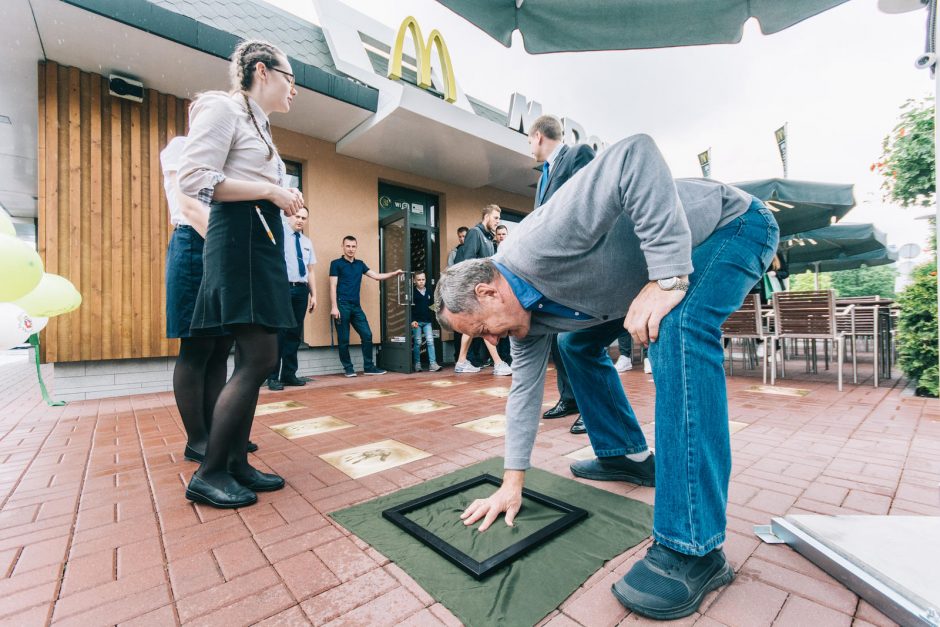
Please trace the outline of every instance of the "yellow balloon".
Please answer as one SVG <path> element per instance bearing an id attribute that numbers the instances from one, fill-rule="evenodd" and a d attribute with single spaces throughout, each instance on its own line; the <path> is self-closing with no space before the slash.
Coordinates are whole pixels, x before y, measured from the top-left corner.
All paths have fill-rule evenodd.
<path id="1" fill-rule="evenodd" d="M 15 227 L 8 213 L 4 210 L 0 209 L 0 234 L 16 237 Z"/>
<path id="2" fill-rule="evenodd" d="M 14 303 L 33 317 L 51 317 L 69 312 L 78 308 L 82 301 L 81 295 L 70 281 L 58 275 L 50 273 L 44 273 L 37 287 Z"/>
<path id="3" fill-rule="evenodd" d="M 13 301 L 26 295 L 38 285 L 43 273 L 43 264 L 37 252 L 28 244 L 8 235 L 0 234 L 0 290 L 0 302 Z"/>

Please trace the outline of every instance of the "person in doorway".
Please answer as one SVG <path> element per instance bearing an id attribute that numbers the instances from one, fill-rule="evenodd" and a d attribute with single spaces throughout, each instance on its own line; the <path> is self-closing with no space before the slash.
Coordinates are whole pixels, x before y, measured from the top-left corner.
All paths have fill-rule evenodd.
<path id="1" fill-rule="evenodd" d="M 467 526 L 479 522 L 483 532 L 504 512 L 510 526 L 521 506 L 523 482 L 537 435 L 551 334 L 561 332 L 559 343 L 597 458 L 572 463 L 572 474 L 587 479 L 656 486 L 652 546 L 611 589 L 616 598 L 631 611 L 657 619 L 676 619 L 695 613 L 707 593 L 730 582 L 735 574 L 723 551 L 731 457 L 721 325 L 737 309 L 769 263 L 778 245 L 779 229 L 770 211 L 757 199 L 730 186 L 706 179 L 674 180 L 653 139 L 639 134 L 610 146 L 546 204 L 525 218 L 514 230 L 511 246 L 491 259 L 470 260 L 447 269 L 440 277 L 434 297 L 440 325 L 494 340 L 508 334 L 513 342 L 514 376 L 506 407 L 505 468 L 501 487 L 487 498 L 474 500 L 461 516 Z M 603 349 L 585 351 L 582 347 L 612 342 L 625 327 L 635 342 L 649 347 L 655 366 L 655 460 L 625 395 L 621 382 Z"/>
<path id="2" fill-rule="evenodd" d="M 360 302 L 361 280 L 363 275 L 377 281 L 389 279 L 404 274 L 402 269 L 384 273 L 375 273 L 362 261 L 356 258 L 358 243 L 355 236 L 347 235 L 343 240 L 343 255 L 332 261 L 330 267 L 331 315 L 336 325 L 339 357 L 346 377 L 355 377 L 356 373 L 349 353 L 350 325 L 355 329 L 362 343 L 363 371 L 365 375 L 386 375 L 386 370 L 377 367 L 374 362 L 372 335 L 369 324 Z"/>
<path id="3" fill-rule="evenodd" d="M 317 262 L 312 242 L 304 233 L 309 216 L 309 210 L 304 206 L 283 222 L 285 262 L 290 289 L 291 303 L 296 324 L 293 328 L 278 330 L 278 339 L 279 358 L 267 382 L 268 388 L 275 391 L 283 390 L 285 386 L 305 386 L 309 379 L 297 376 L 298 364 L 298 351 L 303 335 L 303 326 L 306 313 L 314 313 L 317 305 L 316 287 L 313 266 Z"/>
<path id="4" fill-rule="evenodd" d="M 178 176 L 181 192 L 211 206 L 204 248 L 204 271 L 193 315 L 193 335 L 217 335 L 220 330 L 234 334 L 237 356 L 233 375 L 224 386 L 215 405 L 206 456 L 188 484 L 187 499 L 223 509 L 250 505 L 257 501 L 256 492 L 282 489 L 286 482 L 276 474 L 259 472 L 248 463 L 246 449 L 261 386 L 271 371 L 277 358 L 277 330 L 295 327 L 283 252 L 283 229 L 269 227 L 278 224 L 281 210 L 289 217 L 305 205 L 300 190 L 284 188 L 285 168 L 272 139 L 269 114 L 289 112 L 295 92 L 293 72 L 284 52 L 266 42 L 251 39 L 236 46 L 231 62 L 232 92 L 205 92 L 191 104 L 191 124 Z"/>
<path id="5" fill-rule="evenodd" d="M 498 205 L 492 204 L 484 207 L 482 211 L 481 222 L 468 231 L 463 245 L 457 253 L 456 258 L 457 263 L 467 260 L 491 257 L 495 252 L 495 235 L 501 213 L 501 209 Z M 455 369 L 455 373 L 473 373 L 480 372 L 481 368 L 472 364 L 467 357 L 473 338 L 462 334 L 459 352 Z M 495 344 L 491 344 L 483 340 L 479 340 L 485 347 L 494 364 L 493 374 L 497 376 L 512 376 L 512 368 L 500 358 Z"/>
<path id="6" fill-rule="evenodd" d="M 441 370 L 441 366 L 436 361 L 435 343 L 432 325 L 433 317 L 430 307 L 433 301 L 433 296 L 426 288 L 426 272 L 421 271 L 414 273 L 414 283 L 412 303 L 413 354 L 414 371 L 421 372 L 421 358 L 420 360 L 422 338 L 425 339 L 429 363 L 428 370 L 434 372 Z"/>
<path id="7" fill-rule="evenodd" d="M 508 235 L 508 228 L 505 224 L 500 224 L 496 229 L 495 237 L 494 242 L 494 247 L 498 250 L 499 247 Z"/>
<path id="8" fill-rule="evenodd" d="M 530 127 L 528 134 L 528 141 L 531 153 L 536 160 L 542 164 L 542 173 L 537 186 L 534 208 L 538 208 L 550 200 L 554 194 L 558 190 L 579 171 L 594 159 L 595 151 L 584 143 L 572 147 L 563 143 L 563 127 L 558 119 L 549 115 L 542 115 Z M 579 413 L 578 405 L 568 378 L 567 370 L 557 344 L 557 338 L 553 336 L 551 356 L 556 369 L 556 383 L 559 395 L 559 401 L 542 415 L 546 419 L 556 419 Z M 570 428 L 570 432 L 576 434 L 586 433 L 584 423 L 579 415 Z"/>
<path id="9" fill-rule="evenodd" d="M 465 226 L 460 226 L 457 231 L 458 244 L 448 253 L 447 264 L 448 267 L 454 264 L 459 250 L 463 246 L 467 232 L 470 230 Z"/>

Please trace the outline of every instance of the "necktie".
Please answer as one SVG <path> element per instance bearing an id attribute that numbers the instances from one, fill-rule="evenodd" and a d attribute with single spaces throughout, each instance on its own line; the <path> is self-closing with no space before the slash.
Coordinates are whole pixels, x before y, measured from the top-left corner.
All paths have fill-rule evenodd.
<path id="1" fill-rule="evenodd" d="M 542 173 L 539 184 L 538 204 L 541 205 L 543 201 L 548 184 L 549 178 L 549 164 L 547 161 L 543 163 L 542 169 Z"/>
<path id="2" fill-rule="evenodd" d="M 306 268 L 303 261 L 303 256 L 300 241 L 300 235 L 299 231 L 294 233 L 295 239 L 295 248 L 296 252 L 299 276 L 303 279 L 307 273 Z"/>

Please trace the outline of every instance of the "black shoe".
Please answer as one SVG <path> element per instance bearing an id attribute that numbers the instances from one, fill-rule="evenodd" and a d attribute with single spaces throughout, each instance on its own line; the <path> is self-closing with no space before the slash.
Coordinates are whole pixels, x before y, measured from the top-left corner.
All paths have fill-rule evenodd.
<path id="1" fill-rule="evenodd" d="M 185 495 L 188 500 L 209 505 L 217 508 L 228 509 L 253 505 L 257 500 L 257 496 L 254 492 L 238 483 L 235 479 L 229 476 L 224 486 L 213 485 L 194 474 L 187 488 Z"/>
<path id="2" fill-rule="evenodd" d="M 379 368 L 375 366 L 366 367 L 363 371 L 365 375 L 383 375 L 387 373 L 387 371 L 383 369 Z"/>
<path id="3" fill-rule="evenodd" d="M 192 448 L 187 444 L 184 449 L 184 458 L 185 460 L 199 463 L 203 462 L 205 457 L 204 453 L 200 453 Z"/>
<path id="4" fill-rule="evenodd" d="M 353 378 L 358 377 L 356 373 L 353 369 L 349 368 L 351 369 L 346 369 L 344 372 L 344 376 L 348 378 Z"/>
<path id="5" fill-rule="evenodd" d="M 246 450 L 248 453 L 252 453 L 257 451 L 259 447 L 258 446 L 258 445 L 254 443 L 249 440 L 247 444 Z"/>
<path id="6" fill-rule="evenodd" d="M 648 458 L 641 462 L 635 462 L 624 456 L 600 457 L 589 460 L 578 461 L 570 465 L 570 470 L 575 476 L 592 480 L 609 481 L 625 481 L 643 486 L 655 487 L 655 465 L 654 454 L 651 452 Z"/>
<path id="7" fill-rule="evenodd" d="M 543 414 L 543 418 L 548 419 L 552 419 L 564 417 L 569 415 L 578 414 L 579 410 L 575 401 L 559 400 L 557 404 Z"/>
<path id="8" fill-rule="evenodd" d="M 280 381 L 283 390 L 283 386 L 305 386 L 307 382 L 306 380 L 293 376 L 294 377 L 282 378 Z"/>
<path id="9" fill-rule="evenodd" d="M 720 547 L 703 556 L 691 556 L 677 552 L 658 543 L 653 543 L 643 560 L 636 563 L 626 575 L 612 586 L 612 593 L 625 607 L 638 614 L 660 620 L 672 620 L 687 616 L 696 611 L 707 593 L 731 582 L 735 576 Z"/>
<path id="10" fill-rule="evenodd" d="M 580 415 L 572 425 L 570 429 L 570 433 L 575 434 L 585 434 L 587 431 L 582 418 Z"/>
<path id="11" fill-rule="evenodd" d="M 266 492 L 280 490 L 285 486 L 285 482 L 283 478 L 276 474 L 264 473 L 254 468 L 249 466 L 249 470 L 245 474 L 237 473 L 231 473 L 233 478 L 240 484 L 251 491 L 258 492 Z"/>
<path id="12" fill-rule="evenodd" d="M 278 380 L 270 377 L 267 381 L 267 386 L 269 390 L 276 391 L 280 391 L 284 389 L 284 385 Z"/>

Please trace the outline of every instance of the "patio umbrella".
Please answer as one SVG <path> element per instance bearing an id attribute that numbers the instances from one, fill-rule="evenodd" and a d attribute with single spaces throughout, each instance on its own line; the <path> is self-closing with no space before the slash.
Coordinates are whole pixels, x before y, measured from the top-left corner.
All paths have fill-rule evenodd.
<path id="1" fill-rule="evenodd" d="M 767 203 L 778 222 L 782 237 L 796 233 L 824 227 L 841 218 L 855 205 L 853 185 L 813 182 L 788 179 L 774 178 L 736 183 L 732 184 Z"/>
<path id="2" fill-rule="evenodd" d="M 813 271 L 817 274 L 821 272 L 831 272 L 884 265 L 895 263 L 898 259 L 898 253 L 888 248 L 884 248 L 870 252 L 856 255 L 844 256 L 808 263 L 795 263 L 788 266 L 791 274 L 799 274 L 808 270 Z"/>
<path id="3" fill-rule="evenodd" d="M 526 51 L 533 54 L 557 52 L 640 49 L 740 42 L 744 23 L 752 17 L 758 18 L 763 34 L 776 33 L 814 15 L 841 4 L 847 0 L 506 0 L 437 0 L 442 4 L 472 23 L 505 46 L 510 47 L 513 31 L 518 29 L 522 34 Z"/>
<path id="4" fill-rule="evenodd" d="M 792 273 L 795 265 L 835 260 L 877 251 L 884 251 L 886 247 L 886 235 L 871 224 L 837 224 L 826 227 L 794 234 L 782 240 L 780 246 L 780 251 L 785 257 Z"/>

